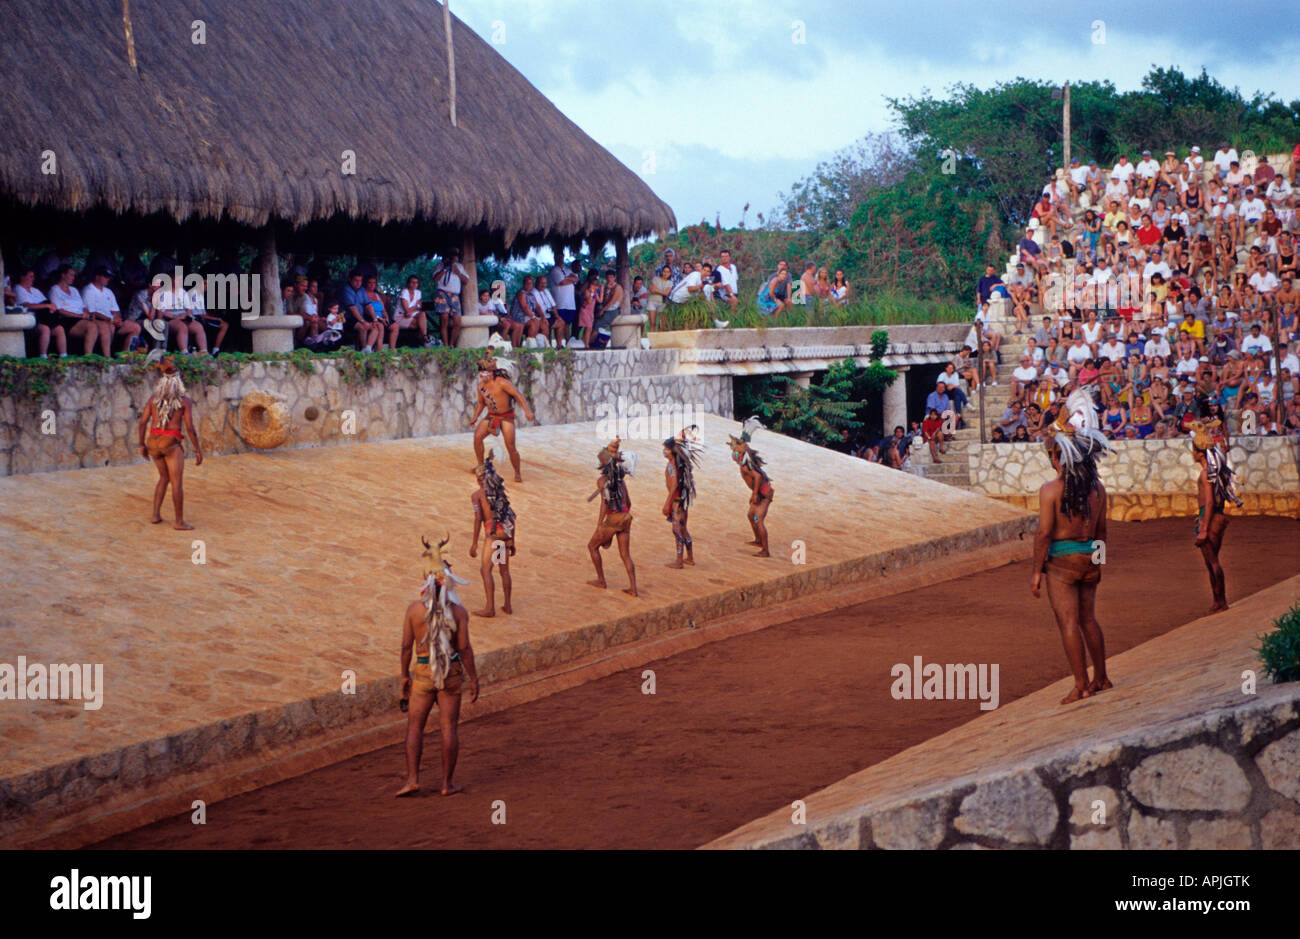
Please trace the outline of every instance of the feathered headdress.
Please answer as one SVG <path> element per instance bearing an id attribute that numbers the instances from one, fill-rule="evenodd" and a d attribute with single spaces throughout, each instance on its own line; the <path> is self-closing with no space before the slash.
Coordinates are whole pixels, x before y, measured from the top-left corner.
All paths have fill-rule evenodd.
<path id="1" fill-rule="evenodd" d="M 483 463 L 478 466 L 475 471 L 483 486 L 485 495 L 496 520 L 502 527 L 509 538 L 513 538 L 516 517 L 505 490 L 504 481 L 493 465 L 495 452 L 488 454 Z"/>
<path id="2" fill-rule="evenodd" d="M 154 387 L 154 400 L 159 426 L 165 425 L 173 414 L 182 407 L 187 390 L 174 362 L 171 358 L 163 358 L 150 366 L 158 369 L 161 373 Z"/>
<path id="3" fill-rule="evenodd" d="M 698 467 L 704 447 L 698 440 L 698 425 L 692 425 L 679 432 L 678 436 L 667 438 L 662 444 L 669 451 L 673 459 L 683 504 L 688 507 L 694 502 L 695 488 L 693 477 L 694 468 Z"/>
<path id="4" fill-rule="evenodd" d="M 499 359 L 489 350 L 477 361 L 477 369 L 482 372 L 487 372 L 494 377 L 504 377 L 514 382 L 517 378 L 517 365 L 508 359 Z"/>
<path id="5" fill-rule="evenodd" d="M 729 444 L 731 448 L 733 459 L 742 466 L 752 469 L 766 477 L 764 462 L 760 455 L 749 446 L 754 432 L 764 427 L 758 417 L 752 415 L 742 423 L 742 435 L 738 438 L 729 434 Z"/>
<path id="6" fill-rule="evenodd" d="M 467 585 L 469 581 L 454 575 L 448 562 L 443 558 L 443 549 L 450 541 L 449 533 L 440 541 L 432 545 L 427 537 L 422 537 L 424 568 L 424 579 L 421 590 L 421 597 L 426 609 L 426 640 L 430 653 L 431 672 L 435 688 L 441 689 L 450 668 L 451 658 L 454 653 L 451 638 L 456 633 L 456 624 L 449 608 L 453 604 L 461 604 L 452 584 Z"/>
<path id="7" fill-rule="evenodd" d="M 1100 430 L 1095 407 L 1090 393 L 1085 389 L 1077 389 L 1070 394 L 1051 427 L 1051 433 L 1047 441 L 1048 450 L 1057 456 L 1061 466 L 1065 488 L 1061 501 L 1066 517 L 1078 512 L 1085 517 L 1089 514 L 1089 499 L 1098 482 L 1096 458 L 1112 450 L 1110 443 Z"/>
<path id="8" fill-rule="evenodd" d="M 1239 507 L 1245 503 L 1238 497 L 1235 473 L 1228 455 L 1219 445 L 1212 432 L 1222 426 L 1222 422 L 1216 419 L 1208 421 L 1192 421 L 1190 425 L 1190 434 L 1194 451 L 1204 453 L 1206 460 L 1207 476 L 1212 486 L 1215 498 L 1219 503 L 1230 502 Z"/>

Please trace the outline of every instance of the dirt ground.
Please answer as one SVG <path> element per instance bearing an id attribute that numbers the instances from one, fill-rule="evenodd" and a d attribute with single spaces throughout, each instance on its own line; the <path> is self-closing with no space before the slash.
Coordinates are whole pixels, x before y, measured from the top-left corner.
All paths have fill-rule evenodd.
<path id="1" fill-rule="evenodd" d="M 980 715 L 978 701 L 896 701 L 890 697 L 890 666 L 921 656 L 925 663 L 999 663 L 1001 704 L 1068 676 L 1068 667 L 1047 601 L 1029 595 L 1029 563 L 1022 562 L 812 618 L 796 620 L 654 662 L 656 694 L 643 694 L 641 667 L 463 725 L 457 780 L 467 792 L 451 798 L 438 797 L 439 763 L 437 733 L 426 737 L 422 782 L 428 792 L 410 800 L 392 798 L 404 776 L 404 750 L 394 746 L 209 806 L 206 826 L 192 826 L 188 813 L 102 842 L 102 848 L 563 848 L 679 849 L 696 847 L 750 820 Z M 1112 524 L 1097 611 L 1112 656 L 1202 615 L 1210 602 L 1208 583 L 1188 518 Z M 1300 521 L 1239 517 L 1227 532 L 1223 556 L 1230 602 L 1296 573 Z"/>

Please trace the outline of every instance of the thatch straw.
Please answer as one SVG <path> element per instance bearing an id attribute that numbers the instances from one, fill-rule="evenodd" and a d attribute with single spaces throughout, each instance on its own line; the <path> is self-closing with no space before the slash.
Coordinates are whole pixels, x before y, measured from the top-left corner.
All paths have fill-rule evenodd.
<path id="1" fill-rule="evenodd" d="M 453 16 L 458 86 L 458 128 L 450 126 L 442 7 L 431 0 L 315 0 L 304 4 L 261 0 L 134 0 L 129 7 L 137 69 L 130 67 L 121 6 L 101 0 L 7 0 L 0 15 L 0 60 L 8 63 L 0 95 L 0 200 L 61 212 L 104 210 L 141 216 L 227 220 L 257 228 L 276 218 L 297 227 L 338 218 L 476 232 L 502 245 L 574 240 L 596 232 L 638 237 L 675 228 L 674 214 L 637 176 L 572 123 L 481 38 Z M 40 153 L 48 148 L 58 157 L 58 173 L 42 174 Z M 344 150 L 356 151 L 356 175 L 341 174 Z M 194 20 L 205 22 L 206 45 L 192 44 Z"/>

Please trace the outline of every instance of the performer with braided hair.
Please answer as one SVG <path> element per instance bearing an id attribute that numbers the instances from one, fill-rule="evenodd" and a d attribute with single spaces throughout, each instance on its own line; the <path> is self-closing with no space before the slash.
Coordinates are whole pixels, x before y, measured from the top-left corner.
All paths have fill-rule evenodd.
<path id="1" fill-rule="evenodd" d="M 151 523 L 161 523 L 161 506 L 169 485 L 172 490 L 174 513 L 174 528 L 178 530 L 192 530 L 193 526 L 185 522 L 183 514 L 183 475 L 185 455 L 181 427 L 187 432 L 195 450 L 197 467 L 203 463 L 203 457 L 192 419 L 193 401 L 187 397 L 185 385 L 172 360 L 164 358 L 158 365 L 161 375 L 138 423 L 139 446 L 142 457 L 152 459 L 159 475 L 153 497 Z"/>
<path id="2" fill-rule="evenodd" d="M 596 578 L 587 582 L 591 585 L 603 589 L 608 588 L 604 576 L 600 550 L 609 547 L 616 537 L 619 551 L 627 572 L 630 586 L 622 591 L 633 597 L 638 597 L 634 565 L 630 553 L 631 502 L 625 478 L 634 471 L 634 460 L 625 460 L 625 455 L 620 452 L 621 439 L 617 437 L 598 453 L 600 476 L 597 481 L 597 490 L 587 501 L 600 496 L 600 508 L 596 529 L 587 547 L 596 572 Z"/>
<path id="3" fill-rule="evenodd" d="M 754 540 L 748 543 L 759 547 L 756 557 L 770 557 L 765 519 L 774 497 L 774 492 L 762 458 L 750 445 L 753 433 L 763 426 L 757 417 L 750 417 L 742 424 L 742 437 L 728 436 L 733 459 L 738 464 L 742 479 L 750 490 L 750 497 L 747 509 L 747 519 L 754 533 Z"/>
<path id="4" fill-rule="evenodd" d="M 502 612 L 508 615 L 512 613 L 511 598 L 512 582 L 508 559 L 515 554 L 515 515 L 506 493 L 503 480 L 494 467 L 493 455 L 489 454 L 475 471 L 481 487 L 471 495 L 471 503 L 474 507 L 474 525 L 469 554 L 476 558 L 480 527 L 483 532 L 481 570 L 486 600 L 485 609 L 475 611 L 474 615 L 487 618 L 495 617 L 495 587 L 493 568 L 499 565 L 503 590 Z"/>
<path id="5" fill-rule="evenodd" d="M 1039 598 L 1044 572 L 1047 576 L 1048 598 L 1058 625 L 1076 685 L 1060 704 L 1068 704 L 1113 687 L 1106 673 L 1104 638 L 1095 616 L 1095 602 L 1101 571 L 1093 559 L 1095 541 L 1106 541 L 1108 496 L 1098 477 L 1096 459 L 1111 449 L 1098 424 L 1096 411 L 1088 391 L 1081 388 L 1070 395 L 1052 426 L 1046 444 L 1058 478 L 1041 486 L 1039 520 L 1035 544 L 1031 593 Z M 1087 660 L 1092 658 L 1093 678 L 1088 680 Z"/>
<path id="6" fill-rule="evenodd" d="M 1201 550 L 1209 576 L 1214 601 L 1208 612 L 1215 613 L 1228 609 L 1224 573 L 1219 560 L 1219 554 L 1229 518 L 1224 512 L 1226 503 L 1231 502 L 1239 507 L 1243 504 L 1237 494 L 1235 474 L 1226 453 L 1215 439 L 1213 432 L 1221 426 L 1220 420 L 1194 421 L 1190 424 L 1193 458 L 1200 468 L 1198 483 L 1198 515 L 1195 544 Z"/>
<path id="7" fill-rule="evenodd" d="M 478 700 L 479 684 L 468 628 L 469 617 L 453 586 L 469 582 L 453 574 L 441 552 L 450 540 L 449 535 L 435 546 L 423 538 L 425 567 L 420 600 L 410 602 L 404 617 L 400 666 L 402 679 L 401 708 L 409 714 L 405 745 L 407 772 L 406 784 L 396 793 L 397 797 L 409 796 L 418 791 L 424 732 L 429 714 L 435 704 L 439 707 L 442 768 L 441 795 L 448 796 L 464 791 L 452 782 L 458 756 L 458 725 L 462 692 L 467 677 L 470 685 L 471 702 Z"/>
<path id="8" fill-rule="evenodd" d="M 693 544 L 687 528 L 689 507 L 695 499 L 694 470 L 698 465 L 702 447 L 698 442 L 698 427 L 693 425 L 664 441 L 664 455 L 667 461 L 665 476 L 668 495 L 662 512 L 671 524 L 676 544 L 676 561 L 665 565 L 674 569 L 682 569 L 684 565 L 694 565 Z"/>
<path id="9" fill-rule="evenodd" d="M 479 377 L 476 406 L 468 425 L 475 428 L 473 443 L 477 466 L 484 462 L 485 441 L 487 436 L 500 434 L 504 441 L 514 472 L 514 482 L 522 482 L 520 458 L 515 444 L 516 414 L 514 407 L 516 403 L 522 408 L 525 418 L 530 421 L 534 420 L 534 413 L 526 400 L 511 381 L 510 371 L 501 365 L 489 351 L 478 363 Z M 486 408 L 487 413 L 481 422 L 479 418 Z M 512 369 L 513 363 L 505 362 Z"/>

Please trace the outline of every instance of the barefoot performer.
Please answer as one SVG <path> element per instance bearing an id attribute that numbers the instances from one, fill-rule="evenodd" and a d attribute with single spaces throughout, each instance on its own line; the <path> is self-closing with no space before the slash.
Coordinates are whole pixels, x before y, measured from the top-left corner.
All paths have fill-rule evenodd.
<path id="1" fill-rule="evenodd" d="M 666 439 L 663 444 L 666 461 L 665 479 L 668 495 L 662 512 L 671 525 L 676 544 L 676 560 L 666 565 L 671 568 L 682 569 L 684 565 L 694 565 L 693 544 L 687 528 L 688 511 L 695 498 L 694 470 L 699 464 L 700 454 L 703 448 L 698 442 L 698 426 L 691 425 L 680 432 L 677 436 Z"/>
<path id="2" fill-rule="evenodd" d="M 162 373 L 138 423 L 138 433 L 141 456 L 153 460 L 159 475 L 153 498 L 151 522 L 155 524 L 162 522 L 160 511 L 167 489 L 171 485 L 174 511 L 174 529 L 191 531 L 194 527 L 185 522 L 183 514 L 183 475 L 185 455 L 182 433 L 182 425 L 195 448 L 195 465 L 200 466 L 203 461 L 202 451 L 192 422 L 193 401 L 186 396 L 186 389 L 173 361 L 164 358 L 158 366 Z"/>
<path id="3" fill-rule="evenodd" d="M 483 531 L 481 572 L 486 600 L 484 609 L 475 611 L 474 615 L 487 618 L 495 617 L 495 587 L 493 567 L 499 565 L 503 590 L 502 613 L 512 614 L 511 597 L 512 582 L 508 559 L 515 554 L 515 516 L 504 487 L 504 482 L 493 466 L 493 455 L 489 454 L 475 470 L 481 487 L 471 495 L 471 502 L 474 507 L 474 527 L 469 554 L 476 558 L 480 527 Z"/>
<path id="4" fill-rule="evenodd" d="M 600 476 L 597 481 L 597 491 L 588 497 L 588 502 L 599 496 L 601 501 L 596 529 L 587 547 L 596 572 L 596 579 L 587 582 L 604 590 L 607 586 L 604 576 L 600 550 L 609 547 L 616 537 L 619 551 L 627 572 L 630 586 L 622 591 L 633 597 L 638 597 L 634 564 L 630 554 L 630 529 L 632 522 L 631 504 L 625 477 L 634 473 L 635 459 L 626 462 L 619 450 L 621 439 L 617 438 L 598 453 Z"/>
<path id="5" fill-rule="evenodd" d="M 443 559 L 442 550 L 450 540 L 449 536 L 434 546 L 423 538 L 425 566 L 420 600 L 410 603 L 404 616 L 401 657 L 402 692 L 401 709 L 409 713 L 406 740 L 407 781 L 397 797 L 408 796 L 418 791 L 425 725 L 435 703 L 439 706 L 442 774 L 441 795 L 448 796 L 463 791 L 452 782 L 458 756 L 458 724 L 463 686 L 468 676 L 472 703 L 479 697 L 479 684 L 468 628 L 469 616 L 452 586 L 469 582 L 451 573 L 450 564 Z M 412 652 L 416 658 L 412 669 Z"/>
<path id="6" fill-rule="evenodd" d="M 1052 426 L 1046 445 L 1058 478 L 1043 485 L 1039 492 L 1040 510 L 1035 545 L 1031 591 L 1034 597 L 1040 597 L 1043 574 L 1047 575 L 1047 593 L 1075 679 L 1075 688 L 1060 702 L 1063 706 L 1113 687 L 1106 674 L 1104 638 L 1095 616 L 1095 599 L 1101 571 L 1093 559 L 1095 541 L 1105 542 L 1107 530 L 1107 494 L 1098 477 L 1096 458 L 1111 449 L 1104 435 L 1098 430 L 1096 412 L 1088 391 L 1080 389 L 1070 395 Z M 1087 660 L 1090 656 L 1094 668 L 1091 682 L 1087 677 Z"/>
<path id="7" fill-rule="evenodd" d="M 528 421 L 534 420 L 534 414 L 528 403 L 510 380 L 510 373 L 499 365 L 490 351 L 478 362 L 479 376 L 476 407 L 469 426 L 475 426 L 474 443 L 476 466 L 484 462 L 484 442 L 487 436 L 501 434 L 514 470 L 514 482 L 521 482 L 520 459 L 515 444 L 515 429 L 516 415 L 513 402 L 517 402 Z M 487 414 L 480 424 L 479 417 L 486 408 Z"/>
<path id="8" fill-rule="evenodd" d="M 774 497 L 773 487 L 764 467 L 764 460 L 749 445 L 753 432 L 763 426 L 757 417 L 750 417 L 743 423 L 741 438 L 729 436 L 733 459 L 739 466 L 742 479 L 750 490 L 750 498 L 747 510 L 747 518 L 754 534 L 754 540 L 747 543 L 760 547 L 755 557 L 769 557 L 768 536 L 765 519 Z"/>
<path id="9" fill-rule="evenodd" d="M 1206 421 L 1193 421 L 1190 426 L 1194 461 L 1200 466 L 1198 485 L 1198 514 L 1195 543 L 1202 553 L 1209 576 L 1213 597 L 1213 604 L 1208 612 L 1215 613 L 1228 609 L 1224 573 L 1219 560 L 1219 554 L 1229 518 L 1224 512 L 1225 504 L 1231 502 L 1239 507 L 1243 504 L 1237 494 L 1235 474 L 1226 453 L 1221 450 L 1212 433 L 1221 426 L 1220 420 Z"/>

